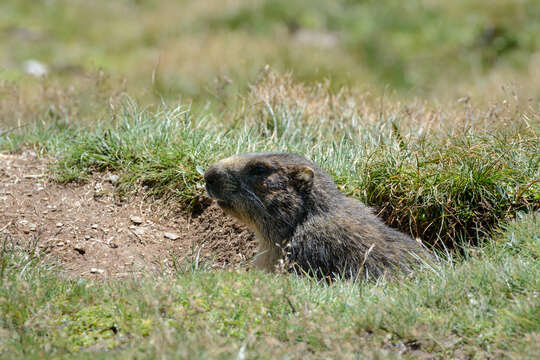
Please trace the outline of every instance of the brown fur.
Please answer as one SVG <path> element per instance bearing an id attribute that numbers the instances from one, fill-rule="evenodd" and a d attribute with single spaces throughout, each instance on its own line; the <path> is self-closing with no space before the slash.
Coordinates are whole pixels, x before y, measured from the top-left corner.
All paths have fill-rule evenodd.
<path id="1" fill-rule="evenodd" d="M 392 269 L 408 270 L 419 256 L 428 256 L 422 247 L 408 236 L 385 225 L 362 203 L 341 194 L 330 177 L 315 164 L 300 155 L 286 153 L 249 153 L 235 156 L 222 160 L 208 168 L 205 174 L 207 193 L 216 200 L 225 212 L 237 218 L 254 231 L 259 242 L 259 254 L 255 261 L 257 268 L 273 271 L 280 259 L 284 259 L 294 270 L 319 276 L 334 276 L 355 277 L 361 274 L 377 277 Z"/>

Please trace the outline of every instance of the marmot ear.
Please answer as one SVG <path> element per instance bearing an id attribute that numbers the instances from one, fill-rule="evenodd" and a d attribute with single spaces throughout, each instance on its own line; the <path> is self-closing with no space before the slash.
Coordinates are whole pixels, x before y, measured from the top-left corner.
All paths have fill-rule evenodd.
<path id="1" fill-rule="evenodd" d="M 295 170 L 294 175 L 294 179 L 296 182 L 299 189 L 306 191 L 311 188 L 313 184 L 314 172 L 312 168 L 306 165 L 299 165 Z"/>

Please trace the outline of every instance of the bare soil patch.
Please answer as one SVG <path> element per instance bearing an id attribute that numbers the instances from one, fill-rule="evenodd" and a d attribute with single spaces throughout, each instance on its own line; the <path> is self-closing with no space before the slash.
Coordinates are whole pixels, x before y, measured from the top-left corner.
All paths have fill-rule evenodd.
<path id="1" fill-rule="evenodd" d="M 37 246 L 46 252 L 48 257 L 60 260 L 69 275 L 77 277 L 119 277 L 148 272 L 170 271 L 174 259 L 181 261 L 187 258 L 199 256 L 201 260 L 211 261 L 214 267 L 219 268 L 242 266 L 255 254 L 255 245 L 253 234 L 226 215 L 214 204 L 205 206 L 196 213 L 189 213 L 179 210 L 175 212 L 167 211 L 156 202 L 147 201 L 138 195 L 126 200 L 120 199 L 114 192 L 114 177 L 109 174 L 97 174 L 85 185 L 73 184 L 62 185 L 49 180 L 46 173 L 47 166 L 53 161 L 37 157 L 34 153 L 27 151 L 21 154 L 12 155 L 0 154 L 0 230 L 3 240 L 18 242 L 36 242 Z"/>

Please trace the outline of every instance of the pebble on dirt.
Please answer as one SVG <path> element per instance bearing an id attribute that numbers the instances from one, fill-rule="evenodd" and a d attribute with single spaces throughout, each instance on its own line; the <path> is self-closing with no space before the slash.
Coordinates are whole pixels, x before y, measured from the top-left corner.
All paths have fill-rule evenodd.
<path id="1" fill-rule="evenodd" d="M 180 236 L 176 234 L 168 232 L 165 232 L 164 235 L 164 237 L 172 240 L 177 240 Z"/>
<path id="2" fill-rule="evenodd" d="M 138 225 L 142 223 L 143 221 L 143 219 L 142 218 L 138 216 L 133 215 L 129 217 L 131 218 L 130 219 L 134 224 Z"/>
<path id="3" fill-rule="evenodd" d="M 37 77 L 41 77 L 46 76 L 49 72 L 49 68 L 44 64 L 36 60 L 31 59 L 24 62 L 23 65 L 24 72 L 30 75 Z"/>
<path id="4" fill-rule="evenodd" d="M 112 184 L 116 184 L 119 180 L 119 176 L 114 174 L 112 174 L 108 176 L 107 181 L 108 181 Z"/>
<path id="5" fill-rule="evenodd" d="M 78 247 L 74 247 L 74 250 L 80 254 L 80 255 L 84 255 L 86 252 L 84 248 Z"/>

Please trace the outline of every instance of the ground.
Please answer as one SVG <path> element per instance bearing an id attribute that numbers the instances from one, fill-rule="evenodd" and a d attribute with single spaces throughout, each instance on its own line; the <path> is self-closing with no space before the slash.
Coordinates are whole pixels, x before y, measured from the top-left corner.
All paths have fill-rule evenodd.
<path id="1" fill-rule="evenodd" d="M 0 231 L 14 241 L 31 238 L 46 252 L 48 257 L 59 260 L 69 275 L 87 277 L 120 277 L 143 272 L 161 272 L 169 270 L 174 261 L 180 261 L 190 256 L 210 261 L 214 267 L 242 267 L 248 264 L 255 251 L 255 242 L 252 234 L 243 226 L 234 221 L 208 200 L 204 208 L 197 212 L 167 211 L 157 203 L 146 200 L 139 196 L 122 199 L 115 195 L 114 187 L 115 175 L 108 173 L 95 175 L 85 184 L 59 184 L 49 180 L 46 172 L 48 164 L 55 160 L 40 158 L 30 151 L 13 155 L 0 154 L 0 213 L 5 215 L 0 218 Z"/>

